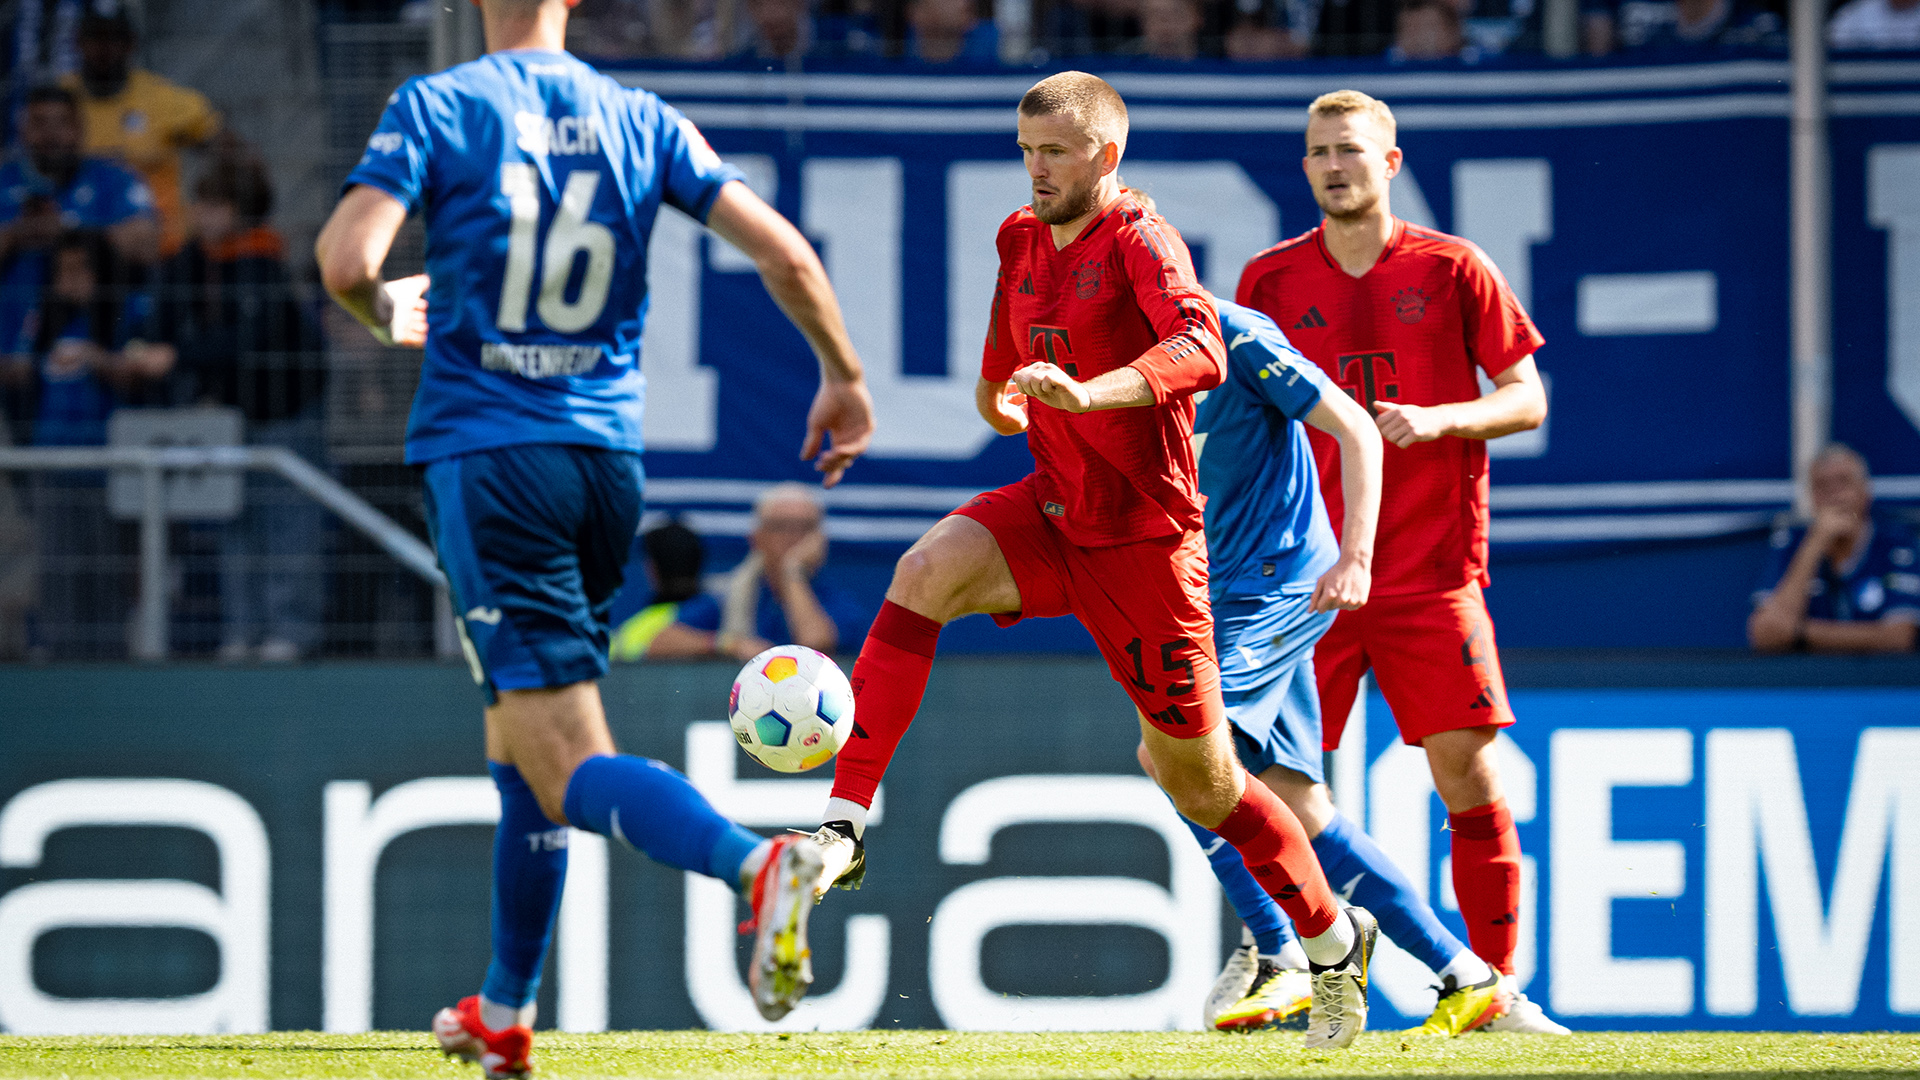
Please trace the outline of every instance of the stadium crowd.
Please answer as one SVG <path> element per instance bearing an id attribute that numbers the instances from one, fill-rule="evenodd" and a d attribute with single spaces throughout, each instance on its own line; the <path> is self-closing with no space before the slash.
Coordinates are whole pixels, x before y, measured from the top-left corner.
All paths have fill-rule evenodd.
<path id="1" fill-rule="evenodd" d="M 931 65 L 1033 63 L 1095 56 L 1167 63 L 1212 59 L 1253 62 L 1322 57 L 1385 57 L 1396 62 L 1455 59 L 1469 63 L 1504 53 L 1543 52 L 1543 0 L 1030 0 L 1028 40 L 1020 46 L 1000 39 L 996 0 L 583 0 L 570 25 L 569 46 L 582 55 L 612 59 L 739 60 L 785 61 L 884 58 Z M 1579 0 L 1579 47 L 1586 55 L 1671 56 L 1739 48 L 1785 49 L 1787 0 Z M 1920 0 L 1842 0 L 1831 5 L 1830 43 L 1840 50 L 1920 49 Z M 430 20 L 433 5 L 427 0 L 334 0 L 343 12 Z"/>

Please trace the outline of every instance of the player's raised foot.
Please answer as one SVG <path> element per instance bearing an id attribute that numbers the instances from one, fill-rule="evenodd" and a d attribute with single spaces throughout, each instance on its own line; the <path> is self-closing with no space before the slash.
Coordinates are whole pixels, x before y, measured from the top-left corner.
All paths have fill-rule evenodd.
<path id="1" fill-rule="evenodd" d="M 1346 1047 L 1365 1029 L 1368 1011 L 1368 972 L 1378 933 L 1378 922 L 1364 908 L 1349 906 L 1341 914 L 1351 920 L 1355 934 L 1355 941 L 1347 956 L 1336 965 L 1311 965 L 1312 1007 L 1304 1044 L 1307 1050 L 1338 1049 Z"/>
<path id="2" fill-rule="evenodd" d="M 754 941 L 747 981 L 757 1009 L 766 1020 L 776 1021 L 787 1015 L 804 997 L 813 979 L 810 948 L 807 939 L 807 920 L 815 901 L 825 865 L 821 850 L 809 836 L 790 834 L 775 838 L 764 865 L 755 878 L 751 894 Z"/>
<path id="3" fill-rule="evenodd" d="M 1529 999 L 1518 990 L 1517 979 L 1512 975 L 1501 975 L 1500 980 L 1503 990 L 1510 995 L 1510 1003 L 1505 1012 L 1488 1022 L 1481 1030 L 1495 1032 L 1567 1036 L 1572 1034 L 1570 1029 L 1548 1017 L 1540 1006 Z"/>
<path id="4" fill-rule="evenodd" d="M 823 863 L 823 871 L 815 888 L 816 901 L 833 887 L 857 891 L 863 882 L 866 869 L 863 841 L 857 837 L 851 821 L 833 821 L 824 824 L 808 837 L 819 848 Z"/>
<path id="5" fill-rule="evenodd" d="M 1252 934 L 1243 927 L 1241 942 L 1228 957 L 1203 1006 L 1203 1026 L 1211 1029 L 1220 1015 L 1245 997 L 1258 971 L 1257 947 Z"/>
<path id="6" fill-rule="evenodd" d="M 1299 969 L 1282 967 L 1277 961 L 1262 958 L 1258 960 L 1256 974 L 1245 995 L 1219 1014 L 1213 1024 L 1216 1030 L 1248 1032 L 1272 1025 L 1284 1025 L 1306 1017 L 1313 1000 L 1312 980 L 1308 973 Z"/>
<path id="7" fill-rule="evenodd" d="M 468 996 L 452 1007 L 441 1009 L 433 1018 L 432 1031 L 444 1053 L 481 1065 L 488 1080 L 528 1077 L 531 1073 L 530 1056 L 532 1034 L 528 1026 L 518 1025 L 496 1031 L 487 1028 L 481 1021 L 478 996 Z"/>
<path id="8" fill-rule="evenodd" d="M 1406 1033 L 1410 1035 L 1454 1037 L 1481 1028 L 1509 1010 L 1513 997 L 1505 988 L 1496 972 L 1481 983 L 1458 987 L 1450 976 L 1439 988 L 1439 998 L 1433 1011 L 1422 1025 Z"/>

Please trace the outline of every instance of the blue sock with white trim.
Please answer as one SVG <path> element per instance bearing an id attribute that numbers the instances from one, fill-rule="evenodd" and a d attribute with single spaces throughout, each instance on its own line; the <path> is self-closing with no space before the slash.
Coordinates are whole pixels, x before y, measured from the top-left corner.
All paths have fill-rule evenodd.
<path id="1" fill-rule="evenodd" d="M 571 824 L 626 843 L 654 860 L 670 866 L 712 876 L 738 891 L 742 864 L 766 840 L 721 816 L 683 774 L 657 761 L 623 754 L 591 757 L 577 768 L 568 784 L 564 807 Z"/>
<path id="2" fill-rule="evenodd" d="M 1294 929 L 1276 903 L 1247 868 L 1239 851 L 1220 836 L 1182 816 L 1181 820 L 1187 825 L 1202 848 L 1232 908 L 1255 938 L 1258 953 L 1262 956 L 1277 956 L 1287 943 L 1296 940 Z"/>
<path id="3" fill-rule="evenodd" d="M 536 997 L 561 898 L 567 862 L 567 828 L 547 819 L 531 790 L 514 766 L 487 762 L 500 796 L 501 814 L 494 841 L 492 907 L 492 957 L 481 994 L 485 1000 L 517 1009 L 529 1005 Z"/>
<path id="4" fill-rule="evenodd" d="M 1437 973 L 1442 971 L 1468 948 L 1440 923 L 1431 906 L 1421 898 L 1408 878 L 1356 823 L 1338 812 L 1324 830 L 1311 843 L 1331 887 L 1351 903 L 1365 908 L 1377 918 L 1382 932 L 1397 945 Z"/>

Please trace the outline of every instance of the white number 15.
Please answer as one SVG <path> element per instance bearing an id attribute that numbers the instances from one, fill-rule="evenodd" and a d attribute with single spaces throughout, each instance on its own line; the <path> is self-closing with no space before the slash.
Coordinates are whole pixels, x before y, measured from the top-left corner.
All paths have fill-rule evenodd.
<path id="1" fill-rule="evenodd" d="M 544 270 L 537 305 L 538 317 L 548 329 L 561 333 L 576 333 L 597 322 L 606 304 L 614 265 L 615 239 L 609 227 L 587 219 L 602 175 L 595 168 L 572 171 L 567 177 L 555 217 L 548 228 L 543 253 Z M 538 172 L 533 164 L 516 163 L 501 165 L 501 191 L 509 200 L 511 215 L 509 245 L 496 321 L 500 330 L 522 333 L 526 329 L 528 301 L 532 291 L 540 205 Z M 588 256 L 585 273 L 576 299 L 569 303 L 564 294 L 576 257 L 582 251 Z"/>

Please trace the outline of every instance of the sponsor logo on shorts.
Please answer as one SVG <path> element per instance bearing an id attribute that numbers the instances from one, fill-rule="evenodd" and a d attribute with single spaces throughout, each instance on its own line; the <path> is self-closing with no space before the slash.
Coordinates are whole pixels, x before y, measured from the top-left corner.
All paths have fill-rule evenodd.
<path id="1" fill-rule="evenodd" d="M 464 617 L 467 621 L 481 623 L 491 626 L 497 626 L 502 620 L 502 613 L 500 609 L 475 606 Z"/>

